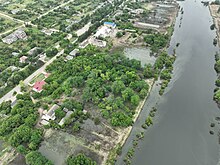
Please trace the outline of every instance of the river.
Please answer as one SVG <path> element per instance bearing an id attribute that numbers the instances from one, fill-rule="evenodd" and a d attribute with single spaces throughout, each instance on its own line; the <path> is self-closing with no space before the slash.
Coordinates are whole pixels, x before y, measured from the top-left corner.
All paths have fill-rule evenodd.
<path id="1" fill-rule="evenodd" d="M 161 98 L 157 93 L 159 87 L 155 86 L 137 122 L 135 123 L 131 134 L 123 148 L 123 153 L 116 163 L 118 165 L 122 165 L 126 151 L 132 146 L 132 140 L 137 132 L 141 130 L 141 125 L 143 122 L 152 106 L 156 106 L 158 110 L 157 116 L 154 121 L 154 125 L 149 129 L 145 131 L 145 137 L 139 144 L 131 163 L 133 165 L 216 165 L 219 160 L 219 147 L 217 134 L 219 125 L 214 128 L 210 127 L 211 122 L 215 122 L 215 117 L 220 115 L 220 111 L 213 99 L 213 91 L 215 87 L 215 81 L 217 77 L 214 67 L 214 55 L 218 48 L 214 47 L 212 43 L 216 35 L 215 31 L 211 31 L 210 28 L 212 21 L 208 7 L 203 6 L 200 0 L 187 0 L 179 3 L 185 12 L 182 15 L 180 12 L 176 20 L 174 34 L 173 34 L 168 52 L 172 52 L 172 49 L 176 46 L 176 42 L 181 44 L 176 50 L 177 58 L 174 67 L 174 73 L 171 82 L 164 95 Z M 209 130 L 214 130 L 215 135 L 210 135 Z"/>

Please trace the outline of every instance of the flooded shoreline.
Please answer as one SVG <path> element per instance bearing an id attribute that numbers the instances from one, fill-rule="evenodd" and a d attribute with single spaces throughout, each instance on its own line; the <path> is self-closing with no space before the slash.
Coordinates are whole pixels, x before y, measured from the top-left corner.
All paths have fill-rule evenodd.
<path id="1" fill-rule="evenodd" d="M 172 52 L 178 42 L 180 45 L 176 50 L 177 57 L 174 68 L 174 75 L 165 93 L 162 97 L 156 96 L 152 90 L 151 98 L 154 103 L 146 102 L 143 112 L 140 116 L 146 115 L 151 106 L 157 106 L 158 111 L 158 115 L 155 120 L 153 127 L 145 131 L 145 138 L 139 144 L 131 164 L 145 165 L 147 161 L 148 164 L 181 165 L 216 165 L 219 158 L 219 148 L 217 135 L 218 127 L 214 128 L 215 135 L 209 135 L 210 123 L 214 121 L 215 116 L 219 116 L 219 110 L 212 97 L 215 84 L 216 74 L 214 70 L 214 55 L 217 48 L 213 46 L 212 42 L 215 37 L 215 31 L 211 31 L 210 27 L 212 20 L 208 7 L 203 6 L 202 1 L 192 1 L 188 0 L 184 2 L 180 2 L 180 6 L 183 7 L 184 14 L 177 17 L 174 34 L 171 40 L 168 52 Z M 135 124 L 132 132 L 123 149 L 123 154 L 132 144 L 132 140 L 135 135 L 141 128 L 141 122 L 145 119 L 139 118 Z M 120 165 L 123 164 L 123 158 L 124 154 L 121 155 L 116 164 Z"/>

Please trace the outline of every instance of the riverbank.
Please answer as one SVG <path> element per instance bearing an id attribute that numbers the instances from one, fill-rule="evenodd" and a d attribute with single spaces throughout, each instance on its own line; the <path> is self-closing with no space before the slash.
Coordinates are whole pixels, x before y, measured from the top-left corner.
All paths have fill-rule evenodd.
<path id="1" fill-rule="evenodd" d="M 212 43 L 215 35 L 214 32 L 209 29 L 211 24 L 211 18 L 209 14 L 208 8 L 203 6 L 200 1 L 185 1 L 180 3 L 184 10 L 184 13 L 182 21 L 180 16 L 178 17 L 175 29 L 174 35 L 171 42 L 171 48 L 176 47 L 176 42 L 180 42 L 180 45 L 176 51 L 177 57 L 174 67 L 174 78 L 170 87 L 169 92 L 163 95 L 157 107 L 160 116 L 158 120 L 154 125 L 152 129 L 148 130 L 132 160 L 132 164 L 144 165 L 147 161 L 148 164 L 162 164 L 167 165 L 174 164 L 183 165 L 188 164 L 199 165 L 203 165 L 207 164 L 212 165 L 216 165 L 218 160 L 219 148 L 216 137 L 209 134 L 210 122 L 219 111 L 212 99 L 213 92 L 216 75 L 213 69 L 213 64 L 214 60 L 212 55 L 216 49 Z M 179 27 L 180 23 L 182 22 L 181 27 Z"/>
<path id="2" fill-rule="evenodd" d="M 220 5 L 214 4 L 209 4 L 209 7 L 210 13 L 213 19 L 214 24 L 215 24 L 217 39 L 218 46 L 220 46 L 220 13 L 218 11 L 220 7 Z"/>
<path id="3" fill-rule="evenodd" d="M 171 20 L 166 27 L 167 29 L 167 31 L 163 34 L 168 35 L 168 42 L 164 49 L 163 50 L 168 48 L 172 35 L 174 31 L 174 27 L 176 19 L 177 15 L 178 17 L 179 8 L 176 8 L 176 9 L 173 14 L 175 15 L 171 17 L 170 16 L 170 21 Z M 148 95 L 146 96 L 144 100 L 140 102 L 139 106 L 136 108 L 134 118 L 133 116 L 133 120 L 134 124 L 137 120 L 141 112 L 142 111 L 145 104 L 145 103 L 150 95 L 153 87 L 155 83 L 155 79 L 152 79 L 148 80 L 149 87 L 150 86 Z M 133 127 L 133 126 L 131 126 L 125 129 L 119 129 L 116 131 L 121 133 L 121 134 L 119 139 L 117 143 L 118 145 L 119 143 L 121 147 L 123 147 L 128 139 L 132 131 Z M 127 42 L 122 42 L 120 46 L 116 47 L 113 46 L 113 47 L 112 51 L 115 52 L 120 51 L 123 46 L 128 47 L 128 45 L 124 44 L 124 45 L 122 44 Z M 145 46 L 145 47 L 147 46 L 143 41 L 141 42 L 138 43 L 140 44 L 129 44 L 129 48 L 132 45 L 133 47 L 138 48 Z M 124 36 L 124 38 L 129 38 L 128 36 Z M 115 41 L 113 45 L 115 45 L 116 42 Z M 116 158 L 118 155 L 115 154 Z M 104 163 L 103 165 L 106 163 L 104 161 Z M 111 151 L 110 154 L 108 155 L 111 155 Z M 119 41 L 121 40 L 116 40 Z M 174 51 L 173 53 L 175 53 Z"/>
<path id="4" fill-rule="evenodd" d="M 145 81 L 149 84 L 149 89 L 148 94 L 139 104 L 135 111 L 135 115 L 133 117 L 133 122 L 135 123 L 137 120 L 140 114 L 143 109 L 143 105 L 144 106 L 146 101 L 150 95 L 155 82 L 155 79 L 149 79 Z M 118 140 L 116 144 L 119 144 L 122 148 L 128 138 L 133 128 L 133 126 L 129 126 L 128 128 L 124 129 L 118 129 L 115 131 L 120 132 L 120 134 Z M 106 163 L 109 159 L 109 156 L 114 155 L 112 159 L 116 159 L 117 156 L 119 156 L 115 153 L 111 153 L 111 151 L 107 154 L 108 156 L 108 158 L 103 160 L 102 165 L 106 165 Z M 115 150 L 111 150 L 114 152 L 116 152 Z"/>

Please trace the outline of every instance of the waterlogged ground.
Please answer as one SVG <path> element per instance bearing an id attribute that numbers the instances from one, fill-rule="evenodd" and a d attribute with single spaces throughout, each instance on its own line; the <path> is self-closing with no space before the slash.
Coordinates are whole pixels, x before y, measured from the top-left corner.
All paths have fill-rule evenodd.
<path id="1" fill-rule="evenodd" d="M 150 49 L 146 48 L 125 48 L 124 51 L 125 56 L 129 58 L 130 59 L 135 59 L 141 61 L 141 65 L 143 66 L 147 64 L 151 64 L 153 65 L 156 59 L 155 57 L 150 55 L 151 53 Z"/>
<path id="2" fill-rule="evenodd" d="M 95 160 L 99 163 L 100 163 L 101 159 L 98 155 L 98 154 L 88 148 L 88 146 L 86 146 L 83 140 L 76 137 L 67 133 L 50 129 L 46 132 L 45 137 L 46 140 L 41 143 L 41 147 L 39 149 L 40 152 L 49 159 L 56 165 L 64 165 L 66 160 L 68 156 L 73 154 L 75 155 L 78 153 L 82 152 L 89 156 Z"/>

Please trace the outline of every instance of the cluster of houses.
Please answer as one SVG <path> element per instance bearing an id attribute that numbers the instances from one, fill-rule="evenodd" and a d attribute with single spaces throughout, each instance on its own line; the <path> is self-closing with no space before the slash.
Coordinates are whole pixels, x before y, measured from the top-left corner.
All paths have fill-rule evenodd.
<path id="1" fill-rule="evenodd" d="M 23 40 L 27 38 L 27 35 L 23 29 L 19 29 L 15 31 L 9 35 L 2 39 L 3 42 L 7 44 L 11 44 L 19 39 L 23 39 Z"/>
<path id="2" fill-rule="evenodd" d="M 41 53 L 39 52 L 40 48 L 39 47 L 35 47 L 33 48 L 26 53 L 30 56 L 35 56 L 33 57 L 38 56 L 38 60 L 43 62 L 44 64 L 46 61 L 46 53 Z M 26 56 L 21 56 L 19 60 L 20 63 L 26 63 L 28 59 L 28 57 Z M 16 57 L 17 55 L 17 53 L 15 52 L 12 53 L 16 53 Z M 18 54 L 19 56 L 19 53 Z"/>
<path id="3" fill-rule="evenodd" d="M 48 110 L 50 111 L 43 112 L 43 115 L 42 115 L 40 123 L 43 125 L 48 125 L 50 121 L 54 121 L 56 118 L 55 111 L 59 108 L 61 108 L 56 104 L 55 104 Z M 66 108 L 61 109 L 66 113 L 65 117 L 62 118 L 58 124 L 61 126 L 63 126 L 65 122 L 65 120 L 69 118 L 74 111 L 70 111 Z"/>

